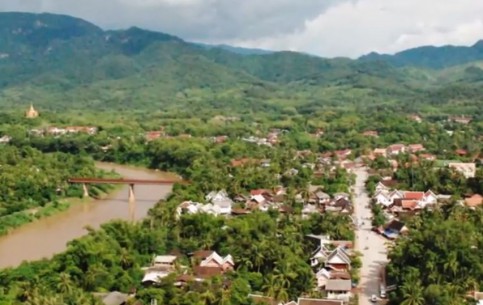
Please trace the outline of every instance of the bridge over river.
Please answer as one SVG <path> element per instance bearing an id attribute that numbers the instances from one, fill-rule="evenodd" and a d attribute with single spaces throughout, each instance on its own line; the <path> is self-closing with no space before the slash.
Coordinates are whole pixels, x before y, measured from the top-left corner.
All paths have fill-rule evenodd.
<path id="1" fill-rule="evenodd" d="M 111 164 L 99 163 L 98 167 L 108 171 L 113 169 L 124 177 L 124 179 L 115 179 L 118 184 L 125 184 L 120 190 L 113 193 L 105 199 L 93 200 L 72 206 L 69 210 L 34 222 L 15 230 L 8 235 L 0 237 L 0 268 L 13 267 L 18 265 L 25 260 L 35 260 L 50 257 L 64 250 L 67 242 L 86 234 L 85 226 L 97 228 L 102 224 L 114 219 L 122 219 L 127 220 L 144 218 L 151 207 L 170 192 L 174 181 L 174 175 L 141 169 Z M 109 183 L 109 181 L 79 181 L 72 179 L 71 183 Z M 135 184 L 135 204 L 128 208 L 130 195 L 134 195 L 133 190 Z"/>

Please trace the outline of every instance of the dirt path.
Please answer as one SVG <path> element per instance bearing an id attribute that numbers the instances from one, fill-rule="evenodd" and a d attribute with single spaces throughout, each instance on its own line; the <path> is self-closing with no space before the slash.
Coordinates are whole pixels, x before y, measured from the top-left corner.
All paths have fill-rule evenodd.
<path id="1" fill-rule="evenodd" d="M 363 254 L 362 259 L 361 277 L 360 282 L 359 305 L 365 305 L 374 304 L 369 300 L 373 294 L 379 296 L 379 290 L 380 280 L 379 273 L 381 266 L 387 263 L 387 251 L 384 238 L 371 231 L 371 219 L 372 213 L 369 206 L 370 202 L 365 186 L 365 182 L 368 176 L 367 168 L 358 168 L 355 173 L 357 175 L 356 182 L 354 189 L 355 207 L 355 211 L 354 215 L 360 227 L 356 231 L 356 249 Z"/>

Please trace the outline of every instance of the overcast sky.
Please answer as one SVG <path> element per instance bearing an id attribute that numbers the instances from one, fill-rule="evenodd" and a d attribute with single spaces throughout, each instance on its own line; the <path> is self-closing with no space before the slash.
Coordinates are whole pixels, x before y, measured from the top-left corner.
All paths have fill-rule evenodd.
<path id="1" fill-rule="evenodd" d="M 442 45 L 446 44 L 471 45 L 483 37 L 483 0 L 0 0 L 0 11 L 18 11 L 62 13 L 84 18 L 106 29 L 136 26 L 177 35 L 186 40 L 213 43 L 224 43 L 241 46 L 278 50 L 291 50 L 314 54 L 326 57 L 345 56 L 354 57 L 374 51 L 386 53 L 392 53 L 405 49 L 422 45 Z"/>

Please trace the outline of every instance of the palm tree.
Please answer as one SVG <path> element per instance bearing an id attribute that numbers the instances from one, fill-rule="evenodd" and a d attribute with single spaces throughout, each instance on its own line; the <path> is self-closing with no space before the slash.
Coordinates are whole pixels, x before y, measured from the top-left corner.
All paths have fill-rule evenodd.
<path id="1" fill-rule="evenodd" d="M 64 294 L 71 294 L 73 289 L 72 281 L 70 276 L 68 273 L 62 272 L 59 276 L 59 281 L 57 285 L 57 287 L 58 291 Z"/>
<path id="2" fill-rule="evenodd" d="M 402 292 L 404 299 L 402 303 L 401 301 L 401 305 L 423 305 L 425 301 L 423 295 L 423 290 L 421 281 L 418 279 L 413 282 L 414 281 L 406 281 L 402 287 Z"/>
<path id="3" fill-rule="evenodd" d="M 459 263 L 457 257 L 457 253 L 455 252 L 451 252 L 448 257 L 447 262 L 443 265 L 445 272 L 451 272 L 453 276 L 453 278 L 455 277 L 459 267 Z"/>

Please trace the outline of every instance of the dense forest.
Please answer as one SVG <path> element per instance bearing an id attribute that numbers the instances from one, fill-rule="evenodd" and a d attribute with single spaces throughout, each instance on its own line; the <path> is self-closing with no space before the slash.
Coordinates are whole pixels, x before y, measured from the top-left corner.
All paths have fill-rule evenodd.
<path id="1" fill-rule="evenodd" d="M 13 146 L 6 146 L 0 148 L 0 175 L 1 179 L 0 194 L 0 235 L 5 234 L 11 229 L 41 217 L 47 216 L 57 211 L 68 209 L 70 200 L 63 200 L 69 197 L 82 197 L 82 191 L 81 186 L 71 185 L 66 181 L 71 177 L 94 177 L 109 174 L 98 171 L 95 167 L 92 158 L 58 152 L 45 154 L 34 148 L 29 147 L 17 148 Z M 92 189 L 94 195 L 108 190 L 109 187 L 101 186 Z"/>
<path id="2" fill-rule="evenodd" d="M 470 210 L 458 205 L 448 205 L 437 211 L 424 213 L 412 220 L 411 231 L 408 237 L 398 242 L 390 253 L 389 275 L 392 281 L 397 282 L 400 288 L 393 296 L 392 304 L 412 305 L 465 304 L 465 297 L 469 292 L 478 290 L 483 284 L 483 270 L 482 265 L 483 249 L 483 218 L 482 209 Z"/>

